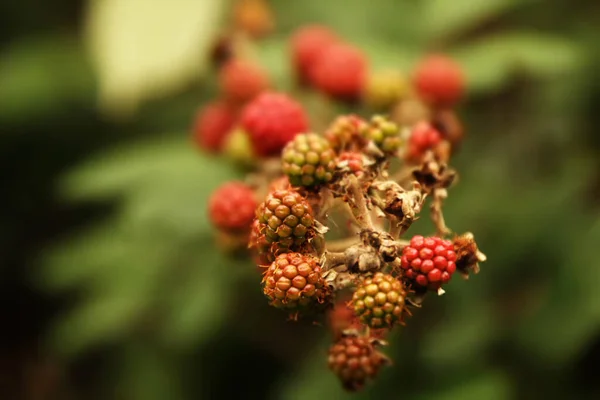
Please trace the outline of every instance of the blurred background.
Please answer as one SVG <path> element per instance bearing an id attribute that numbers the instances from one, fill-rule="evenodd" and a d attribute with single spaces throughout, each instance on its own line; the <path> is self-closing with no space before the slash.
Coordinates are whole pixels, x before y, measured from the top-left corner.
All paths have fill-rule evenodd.
<path id="1" fill-rule="evenodd" d="M 445 51 L 462 63 L 468 78 L 468 97 L 458 109 L 468 132 L 465 145 L 453 163 L 462 176 L 446 203 L 446 219 L 455 232 L 473 231 L 488 260 L 470 281 L 454 280 L 443 297 L 431 299 L 392 339 L 386 351 L 396 362 L 362 393 L 347 395 L 327 368 L 325 355 L 331 339 L 327 329 L 305 323 L 291 324 L 264 300 L 252 262 L 217 253 L 206 213 L 207 195 L 224 180 L 244 177 L 226 158 L 199 153 L 189 138 L 195 110 L 215 96 L 215 77 L 206 56 L 217 35 L 229 27 L 234 3 L 217 0 L 54 0 L 0 1 L 0 321 L 0 397 L 6 399 L 150 399 L 239 398 L 299 399 L 342 398 L 413 399 L 529 399 L 600 398 L 600 383 L 595 369 L 600 360 L 600 262 L 596 252 L 600 243 L 600 44 L 600 5 L 597 1 L 535 0 L 388 0 L 268 1 L 274 31 L 256 43 L 256 55 L 283 91 L 292 86 L 287 49 L 289 33 L 307 23 L 327 24 L 367 52 L 373 65 L 398 67 L 407 74 L 421 55 L 432 49 Z"/>

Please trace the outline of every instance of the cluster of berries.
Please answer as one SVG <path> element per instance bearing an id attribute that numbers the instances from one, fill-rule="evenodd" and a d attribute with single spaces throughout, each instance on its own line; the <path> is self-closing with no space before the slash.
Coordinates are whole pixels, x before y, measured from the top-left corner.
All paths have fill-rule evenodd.
<path id="1" fill-rule="evenodd" d="M 285 310 L 294 319 L 328 315 L 335 341 L 329 353 L 329 366 L 348 390 L 359 390 L 390 360 L 378 349 L 392 328 L 402 325 L 413 309 L 420 306 L 427 293 L 444 293 L 443 288 L 457 271 L 464 277 L 479 271 L 478 263 L 485 260 L 471 234 L 453 235 L 443 222 L 442 203 L 457 173 L 447 165 L 462 138 L 462 129 L 452 109 L 464 91 L 464 79 L 458 65 L 443 55 L 426 57 L 416 70 L 412 84 L 415 95 L 395 97 L 395 86 L 369 80 L 368 65 L 364 54 L 325 27 L 309 26 L 297 31 L 291 39 L 292 61 L 299 82 L 327 94 L 333 100 L 345 101 L 378 97 L 369 95 L 371 87 L 383 93 L 400 112 L 377 113 L 366 119 L 357 113 L 336 116 L 321 133 L 311 130 L 308 117 L 301 103 L 269 87 L 268 79 L 258 68 L 234 58 L 224 64 L 220 72 L 222 107 L 241 107 L 234 118 L 207 118 L 209 108 L 203 111 L 196 130 L 198 141 L 204 148 L 208 137 L 218 137 L 221 144 L 234 131 L 243 131 L 256 160 L 255 171 L 246 182 L 229 182 L 217 189 L 209 200 L 209 216 L 217 231 L 244 250 L 248 249 L 261 270 L 263 292 L 271 306 Z M 428 199 L 431 203 L 431 216 L 437 229 L 434 235 L 403 238 Z"/>

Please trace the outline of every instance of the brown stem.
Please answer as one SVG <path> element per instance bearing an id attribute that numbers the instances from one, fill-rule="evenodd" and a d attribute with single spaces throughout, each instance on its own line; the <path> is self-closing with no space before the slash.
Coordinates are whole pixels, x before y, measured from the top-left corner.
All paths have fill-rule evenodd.
<path id="1" fill-rule="evenodd" d="M 436 227 L 436 232 L 438 236 L 443 237 L 451 233 L 451 231 L 446 225 L 442 210 L 443 204 L 444 199 L 447 197 L 447 193 L 446 189 L 441 188 L 439 189 L 433 189 L 433 198 L 431 206 L 431 217 Z"/>
<path id="2" fill-rule="evenodd" d="M 348 188 L 351 195 L 351 200 L 355 204 L 351 205 L 351 210 L 359 226 L 364 230 L 374 230 L 374 226 L 371 217 L 369 208 L 367 206 L 365 199 L 365 195 L 360 187 L 359 183 L 355 175 L 349 175 L 348 180 L 349 180 L 349 184 Z"/>
<path id="3" fill-rule="evenodd" d="M 327 243 L 326 248 L 328 252 L 342 252 L 347 249 L 347 248 L 360 243 L 356 237 L 349 237 L 347 238 L 329 241 Z"/>
<path id="4" fill-rule="evenodd" d="M 324 261 L 322 264 L 322 271 L 326 271 L 335 267 L 346 264 L 346 257 L 345 253 L 341 252 L 334 252 L 326 251 L 323 255 Z"/>

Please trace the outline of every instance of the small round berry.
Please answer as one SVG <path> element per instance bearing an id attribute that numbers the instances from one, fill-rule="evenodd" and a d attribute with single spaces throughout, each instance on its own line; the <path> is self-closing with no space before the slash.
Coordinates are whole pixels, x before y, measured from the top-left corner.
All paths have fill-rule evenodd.
<path id="1" fill-rule="evenodd" d="M 355 174 L 359 178 L 363 176 L 365 171 L 365 163 L 364 156 L 362 153 L 355 151 L 351 152 L 347 151 L 340 154 L 337 159 L 337 166 L 343 171 L 349 171 Z"/>
<path id="2" fill-rule="evenodd" d="M 368 69 L 367 60 L 364 54 L 358 49 L 348 44 L 342 43 L 333 43 L 325 50 L 320 53 L 310 71 L 310 75 L 311 81 L 315 88 L 335 99 L 352 101 L 358 99 L 363 91 L 366 83 Z"/>
<path id="3" fill-rule="evenodd" d="M 330 143 L 333 149 L 337 152 L 344 150 L 355 151 L 359 151 L 368 143 L 361 135 L 361 131 L 367 127 L 367 122 L 358 116 L 350 114 L 337 117 L 326 130 L 325 136 Z"/>
<path id="4" fill-rule="evenodd" d="M 439 131 L 428 122 L 426 121 L 421 121 L 415 125 L 412 129 L 408 143 L 406 156 L 407 160 L 414 162 L 419 162 L 428 150 L 434 149 L 442 140 L 442 136 Z"/>
<path id="5" fill-rule="evenodd" d="M 277 308 L 290 309 L 296 309 L 325 304 L 330 299 L 331 291 L 321 274 L 321 268 L 317 257 L 296 252 L 280 254 L 265 272 L 262 281 L 264 285 L 263 291 L 269 300 L 271 305 Z"/>
<path id="6" fill-rule="evenodd" d="M 376 377 L 381 367 L 390 364 L 390 359 L 376 349 L 382 342 L 376 339 L 355 335 L 343 335 L 336 343 L 332 345 L 329 351 L 328 362 L 329 367 L 339 378 L 344 388 L 350 391 L 357 391 L 363 388 L 367 381 Z"/>
<path id="7" fill-rule="evenodd" d="M 224 184 L 214 191 L 209 200 L 209 213 L 210 219 L 214 226 L 221 230 L 231 232 L 240 232 L 249 231 L 255 215 L 255 211 L 258 204 L 253 189 L 242 182 L 233 181 Z"/>
<path id="8" fill-rule="evenodd" d="M 256 217 L 260 224 L 261 233 L 265 234 L 267 242 L 271 244 L 275 243 L 281 248 L 290 248 L 300 246 L 305 243 L 309 236 L 313 233 L 314 227 L 314 219 L 312 210 L 306 199 L 294 190 L 289 189 L 287 190 L 277 190 L 268 194 L 264 202 L 256 209 Z"/>
<path id="9" fill-rule="evenodd" d="M 383 70 L 370 75 L 363 94 L 364 99 L 367 105 L 378 110 L 387 110 L 407 95 L 408 91 L 408 84 L 405 77 L 400 71 L 392 70 Z"/>
<path id="10" fill-rule="evenodd" d="M 221 68 L 219 75 L 219 80 L 220 88 L 225 98 L 233 104 L 243 104 L 251 100 L 269 87 L 269 81 L 266 72 L 259 66 L 247 60 L 239 59 L 232 59 Z"/>
<path id="11" fill-rule="evenodd" d="M 279 155 L 284 146 L 298 134 L 308 130 L 308 118 L 302 106 L 290 97 L 284 94 L 272 92 L 263 92 L 246 106 L 242 112 L 241 119 L 241 125 L 248 134 L 256 154 L 263 157 Z"/>
<path id="12" fill-rule="evenodd" d="M 361 134 L 368 140 L 372 141 L 380 150 L 386 154 L 391 155 L 395 154 L 401 146 L 403 142 L 398 125 L 386 118 L 380 115 L 374 115 L 371 119 L 368 125 L 363 128 Z"/>
<path id="13" fill-rule="evenodd" d="M 407 293 L 402 284 L 399 280 L 388 274 L 377 272 L 371 277 L 364 280 L 357 288 L 353 296 L 352 303 L 355 313 L 360 319 L 362 323 L 376 329 L 381 328 L 392 328 L 396 323 L 401 322 L 405 307 L 405 300 Z"/>
<path id="14" fill-rule="evenodd" d="M 421 98 L 427 102 L 437 106 L 453 106 L 462 96 L 465 89 L 465 78 L 461 66 L 449 57 L 439 54 L 432 54 L 423 59 L 416 68 L 414 78 L 414 84 Z"/>
<path id="15" fill-rule="evenodd" d="M 411 239 L 409 244 L 403 249 L 401 259 L 401 266 L 404 271 L 403 276 L 410 282 L 424 289 L 437 290 L 444 284 L 450 281 L 452 275 L 456 270 L 456 264 L 457 256 L 455 252 L 453 243 L 448 240 L 444 240 L 438 237 L 424 237 L 420 235 L 416 235 Z"/>
<path id="16" fill-rule="evenodd" d="M 297 30 L 293 35 L 291 39 L 291 49 L 293 65 L 300 83 L 308 83 L 309 76 L 309 72 L 320 53 L 326 49 L 330 45 L 339 41 L 337 35 L 328 27 L 317 25 L 307 25 Z"/>
<path id="17" fill-rule="evenodd" d="M 214 102 L 208 104 L 197 111 L 193 127 L 193 138 L 196 145 L 201 149 L 211 152 L 217 152 L 221 151 L 225 140 L 235 123 L 236 117 L 235 111 L 228 105 L 223 102 Z"/>
<path id="18" fill-rule="evenodd" d="M 291 184 L 295 186 L 314 187 L 331 181 L 335 167 L 335 153 L 326 139 L 314 133 L 299 134 L 292 141 L 287 144 L 282 153 L 282 170 L 288 177 Z"/>

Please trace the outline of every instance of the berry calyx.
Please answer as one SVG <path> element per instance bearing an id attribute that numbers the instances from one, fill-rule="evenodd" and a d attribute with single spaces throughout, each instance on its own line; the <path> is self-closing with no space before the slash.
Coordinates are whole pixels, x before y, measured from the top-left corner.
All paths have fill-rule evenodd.
<path id="1" fill-rule="evenodd" d="M 270 92 L 263 92 L 246 106 L 242 112 L 241 119 L 241 126 L 248 134 L 256 154 L 264 157 L 278 155 L 286 144 L 298 134 L 308 130 L 308 118 L 302 106 L 290 97 L 282 93 Z"/>
<path id="2" fill-rule="evenodd" d="M 401 322 L 405 307 L 405 300 L 407 293 L 403 285 L 399 280 L 388 274 L 377 272 L 371 277 L 364 280 L 357 288 L 353 295 L 352 303 L 355 313 L 359 318 L 362 323 L 372 328 L 392 328 L 396 323 Z"/>
<path id="3" fill-rule="evenodd" d="M 403 141 L 400 134 L 400 128 L 395 123 L 381 115 L 376 115 L 371 118 L 368 125 L 367 125 L 362 129 L 361 133 L 366 139 L 371 141 L 385 154 L 392 155 L 396 153 L 402 145 Z"/>
<path id="4" fill-rule="evenodd" d="M 407 279 L 412 284 L 414 288 L 437 290 L 444 284 L 450 281 L 453 274 L 456 270 L 456 264 L 457 256 L 454 250 L 454 246 L 452 242 L 448 240 L 444 240 L 438 237 L 424 237 L 420 235 L 416 235 L 410 241 L 409 245 L 403 249 L 401 259 L 401 266 L 404 271 L 403 277 Z"/>
<path id="5" fill-rule="evenodd" d="M 219 75 L 219 82 L 220 88 L 225 98 L 233 104 L 243 104 L 251 100 L 260 93 L 268 88 L 269 84 L 268 78 L 264 70 L 259 66 L 247 60 L 239 59 L 232 59 L 225 64 L 221 69 Z"/>
<path id="6" fill-rule="evenodd" d="M 426 121 L 421 121 L 415 125 L 412 129 L 408 144 L 406 157 L 409 161 L 418 162 L 422 159 L 426 152 L 433 149 L 440 144 L 442 140 L 442 136 L 438 130 L 433 125 Z"/>
<path id="7" fill-rule="evenodd" d="M 287 309 L 299 309 L 310 305 L 314 306 L 326 303 L 331 293 L 330 289 L 321 274 L 321 268 L 317 257 L 311 255 L 298 253 L 285 253 L 279 255 L 265 272 L 262 281 L 264 285 L 263 291 L 273 307 Z"/>
<path id="8" fill-rule="evenodd" d="M 287 190 L 277 190 L 268 194 L 264 202 L 260 205 L 256 211 L 256 217 L 260 224 L 260 232 L 265 235 L 266 240 L 270 245 L 275 243 L 281 248 L 290 248 L 304 244 L 313 231 L 315 223 L 312 210 L 306 199 L 297 192 L 289 189 Z"/>
<path id="9" fill-rule="evenodd" d="M 320 53 L 310 71 L 310 75 L 311 81 L 314 87 L 333 98 L 341 100 L 353 101 L 359 98 L 365 86 L 367 77 L 368 69 L 367 60 L 363 53 L 355 47 L 344 43 L 335 43 L 328 46 L 326 50 Z"/>
<path id="10" fill-rule="evenodd" d="M 193 140 L 198 147 L 209 152 L 219 152 L 222 148 L 225 141 L 229 133 L 232 129 L 235 123 L 236 117 L 235 111 L 227 104 L 223 102 L 214 102 L 206 105 L 198 110 L 193 125 Z"/>
<path id="11" fill-rule="evenodd" d="M 282 171 L 288 176 L 290 183 L 294 186 L 302 186 L 310 188 L 329 182 L 333 177 L 333 173 L 335 169 L 335 153 L 326 139 L 314 133 L 299 134 L 292 141 L 287 144 L 282 153 Z"/>
<path id="12" fill-rule="evenodd" d="M 242 182 L 233 181 L 224 184 L 214 191 L 209 200 L 209 217 L 214 226 L 221 230 L 231 232 L 240 232 L 249 231 L 252 223 L 257 205 L 257 201 L 253 189 Z"/>
<path id="13" fill-rule="evenodd" d="M 330 45 L 340 40 L 337 36 L 329 27 L 317 25 L 307 25 L 297 30 L 291 38 L 291 49 L 293 66 L 298 78 L 299 82 L 304 84 L 309 82 L 309 72 L 320 53 L 326 49 Z"/>
<path id="14" fill-rule="evenodd" d="M 415 69 L 414 80 L 414 84 L 418 93 L 422 99 L 431 104 L 437 106 L 453 106 L 462 96 L 465 89 L 465 78 L 461 66 L 449 57 L 439 54 L 432 54 L 423 59 Z"/>
<path id="15" fill-rule="evenodd" d="M 337 375 L 345 389 L 351 391 L 357 391 L 363 388 L 368 380 L 375 378 L 378 373 L 383 366 L 391 364 L 391 360 L 376 348 L 385 343 L 381 341 L 370 337 L 365 337 L 352 334 L 348 334 L 340 338 L 329 350 L 328 363 L 330 369 Z"/>
<path id="16" fill-rule="evenodd" d="M 339 152 L 343 150 L 360 151 L 366 144 L 366 140 L 361 135 L 361 131 L 366 128 L 367 122 L 355 115 L 350 114 L 337 117 L 326 130 L 325 136 L 335 151 Z"/>

